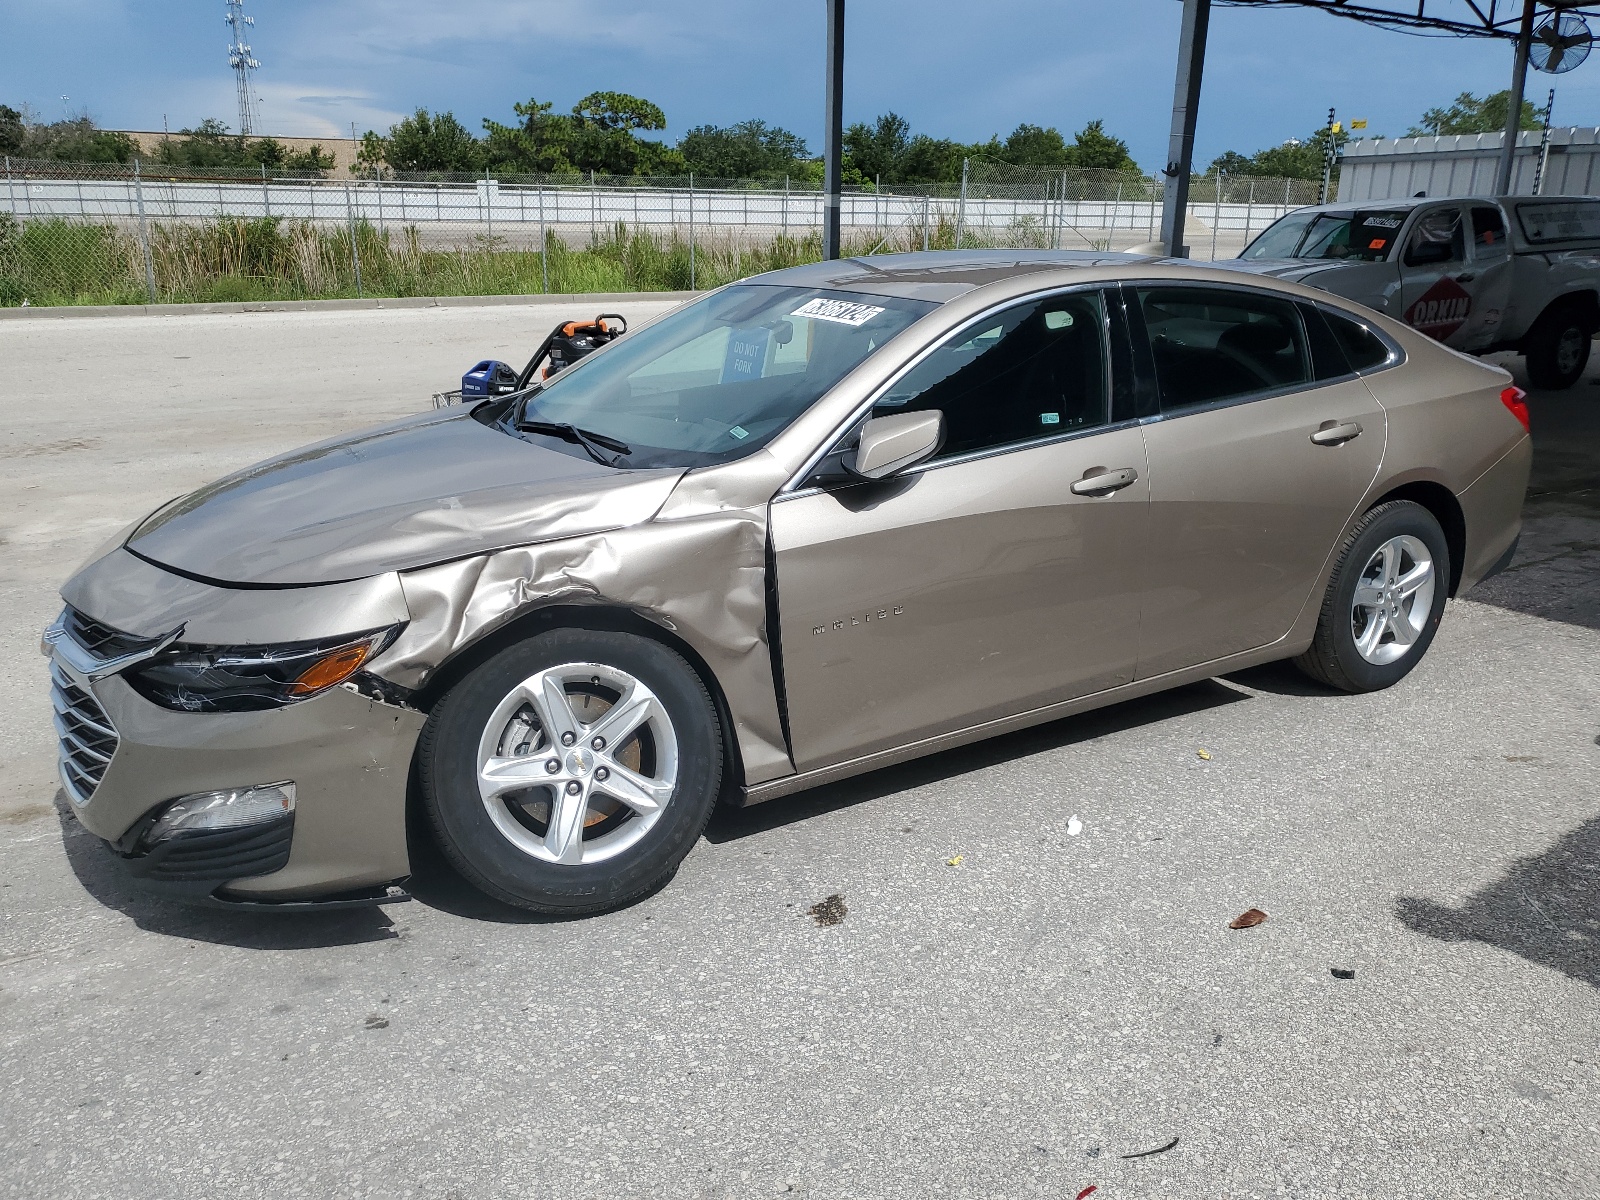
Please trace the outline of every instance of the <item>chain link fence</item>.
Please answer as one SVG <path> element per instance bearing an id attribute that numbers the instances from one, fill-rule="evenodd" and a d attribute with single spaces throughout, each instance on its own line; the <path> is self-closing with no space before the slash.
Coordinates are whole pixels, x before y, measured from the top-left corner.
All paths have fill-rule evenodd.
<path id="1" fill-rule="evenodd" d="M 114 303 L 693 289 L 820 258 L 823 194 L 797 180 L 731 180 L 684 177 L 395 174 L 336 180 L 268 171 L 82 164 L 5 159 L 0 216 L 0 305 Z M 1157 239 L 1162 181 L 1135 173 L 1027 168 L 975 158 L 965 165 L 961 184 L 848 190 L 842 201 L 841 222 L 846 254 L 867 254 L 966 246 L 1117 250 Z M 1196 177 L 1191 194 L 1189 237 L 1196 257 L 1228 257 L 1289 208 L 1315 201 L 1315 181 Z"/>

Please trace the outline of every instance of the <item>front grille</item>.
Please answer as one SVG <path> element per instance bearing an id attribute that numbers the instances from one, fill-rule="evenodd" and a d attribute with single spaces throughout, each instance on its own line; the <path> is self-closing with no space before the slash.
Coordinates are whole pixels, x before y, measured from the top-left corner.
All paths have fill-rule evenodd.
<path id="1" fill-rule="evenodd" d="M 54 723 L 59 739 L 59 767 L 62 783 L 74 801 L 81 806 L 91 798 L 118 746 L 119 738 L 110 718 L 92 694 L 75 684 L 60 666 L 52 663 L 51 668 Z"/>
<path id="2" fill-rule="evenodd" d="M 158 644 L 163 639 L 137 636 L 120 631 L 97 621 L 68 606 L 64 615 L 65 630 L 78 644 L 99 659 L 108 660 L 149 648 Z"/>

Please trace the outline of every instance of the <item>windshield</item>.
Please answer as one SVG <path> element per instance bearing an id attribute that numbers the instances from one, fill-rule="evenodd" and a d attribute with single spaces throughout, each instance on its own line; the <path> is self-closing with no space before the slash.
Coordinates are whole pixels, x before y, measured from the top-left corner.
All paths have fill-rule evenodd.
<path id="1" fill-rule="evenodd" d="M 1405 221 L 1405 210 L 1391 211 L 1379 210 L 1350 213 L 1304 212 L 1291 213 L 1270 226 L 1240 255 L 1244 259 L 1291 259 L 1385 261 L 1393 247 L 1399 229 Z"/>
<path id="2" fill-rule="evenodd" d="M 740 458 L 770 441 L 866 357 L 937 305 L 931 302 L 810 288 L 752 284 L 730 287 L 671 314 L 559 374 L 501 418 L 501 428 L 579 456 L 592 455 L 620 467 L 703 466 Z"/>

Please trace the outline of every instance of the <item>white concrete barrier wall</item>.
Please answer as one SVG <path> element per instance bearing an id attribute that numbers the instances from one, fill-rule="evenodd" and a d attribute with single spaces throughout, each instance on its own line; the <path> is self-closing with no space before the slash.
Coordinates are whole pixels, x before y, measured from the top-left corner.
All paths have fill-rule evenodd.
<path id="1" fill-rule="evenodd" d="M 631 226 L 804 232 L 821 225 L 823 197 L 817 192 L 724 191 L 501 185 L 493 179 L 472 184 L 277 181 L 53 180 L 11 178 L 3 202 L 19 219 L 62 218 L 129 220 L 137 217 L 141 199 L 146 218 L 159 221 L 272 216 L 334 223 L 358 219 L 380 226 L 478 227 L 476 232 L 586 227 L 599 231 L 621 222 Z M 1074 231 L 1145 233 L 1137 242 L 1159 237 L 1160 202 L 926 198 L 914 195 L 846 194 L 842 200 L 841 223 L 847 231 L 920 229 L 924 222 L 960 221 L 969 229 L 991 231 L 1029 225 L 1063 249 L 1105 239 L 1074 236 Z M 1249 238 L 1294 207 L 1284 204 L 1191 204 L 1188 240 L 1197 246 L 1211 229 Z"/>

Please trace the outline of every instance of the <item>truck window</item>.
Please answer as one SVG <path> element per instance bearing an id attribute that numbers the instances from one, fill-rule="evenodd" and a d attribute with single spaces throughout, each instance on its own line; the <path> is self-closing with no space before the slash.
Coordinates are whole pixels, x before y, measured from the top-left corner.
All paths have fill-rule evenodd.
<path id="1" fill-rule="evenodd" d="M 1291 213 L 1271 226 L 1240 256 L 1246 259 L 1292 259 L 1385 261 L 1391 251 L 1395 237 L 1406 216 L 1404 211 L 1363 210 L 1352 213 Z"/>
<path id="2" fill-rule="evenodd" d="M 1453 208 L 1442 208 L 1423 214 L 1407 242 L 1404 260 L 1407 266 L 1415 266 L 1464 261 L 1465 255 L 1464 235 L 1460 211 Z"/>
<path id="3" fill-rule="evenodd" d="M 1486 206 L 1474 206 L 1471 211 L 1475 247 L 1498 253 L 1505 249 L 1506 231 L 1503 216 L 1498 208 Z"/>
<path id="4" fill-rule="evenodd" d="M 1305 211 L 1288 213 L 1266 229 L 1239 255 L 1243 259 L 1257 259 L 1268 260 L 1293 258 L 1305 231 L 1315 214 Z"/>
<path id="5" fill-rule="evenodd" d="M 1542 202 L 1520 203 L 1516 207 L 1523 234 L 1530 243 L 1549 243 L 1576 240 L 1592 240 L 1600 237 L 1600 201 L 1583 199 Z"/>

